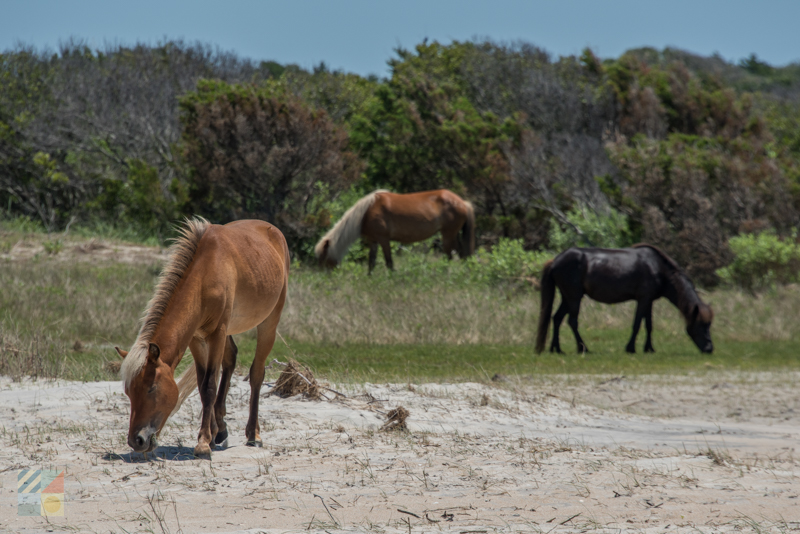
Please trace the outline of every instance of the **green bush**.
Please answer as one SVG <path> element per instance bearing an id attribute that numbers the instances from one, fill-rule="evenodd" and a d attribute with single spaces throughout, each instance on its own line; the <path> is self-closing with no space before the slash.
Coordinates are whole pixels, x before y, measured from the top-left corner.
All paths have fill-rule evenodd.
<path id="1" fill-rule="evenodd" d="M 567 212 L 567 219 L 571 224 L 561 225 L 554 223 L 551 228 L 549 235 L 550 246 L 555 250 L 562 251 L 573 246 L 585 247 L 592 246 L 611 248 L 621 248 L 633 244 L 633 239 L 626 216 L 618 211 L 611 209 L 607 215 L 590 210 L 587 206 L 581 205 Z"/>
<path id="2" fill-rule="evenodd" d="M 476 282 L 491 285 L 502 283 L 516 283 L 531 277 L 539 277 L 543 264 L 554 256 L 549 252 L 526 251 L 523 247 L 523 239 L 502 239 L 489 251 L 483 248 L 479 249 L 474 256 L 469 257 L 467 261 L 471 279 Z"/>
<path id="3" fill-rule="evenodd" d="M 772 229 L 756 234 L 744 234 L 731 238 L 728 243 L 731 250 L 735 256 L 734 261 L 729 265 L 716 271 L 723 283 L 739 286 L 751 290 L 762 289 L 777 284 L 783 284 L 797 282 L 800 278 L 797 273 L 800 269 L 800 247 L 797 243 L 797 233 L 795 229 L 790 238 L 782 239 Z"/>
<path id="4" fill-rule="evenodd" d="M 371 284 L 405 284 L 417 287 L 448 286 L 461 288 L 473 286 L 490 287 L 511 287 L 530 286 L 530 278 L 539 278 L 543 264 L 554 256 L 551 252 L 526 251 L 523 247 L 523 239 L 501 239 L 490 251 L 482 247 L 473 255 L 464 260 L 453 259 L 449 260 L 441 253 L 433 251 L 432 239 L 409 247 L 393 244 L 394 272 L 389 272 L 384 266 L 381 252 L 375 272 L 369 278 Z M 366 259 L 360 257 L 362 251 L 355 245 L 339 266 L 329 276 L 342 281 L 360 273 L 367 279 Z"/>

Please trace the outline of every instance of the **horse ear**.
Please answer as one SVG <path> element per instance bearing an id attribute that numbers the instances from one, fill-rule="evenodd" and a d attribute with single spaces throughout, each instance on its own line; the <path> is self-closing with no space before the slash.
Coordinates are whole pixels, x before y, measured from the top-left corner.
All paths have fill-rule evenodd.
<path id="1" fill-rule="evenodd" d="M 124 359 L 127 356 L 128 352 L 128 351 L 121 350 L 119 347 L 116 346 L 114 347 L 118 354 L 119 354 L 120 358 Z"/>
<path id="2" fill-rule="evenodd" d="M 150 343 L 148 350 L 148 360 L 153 363 L 154 363 L 159 359 L 160 355 L 160 349 L 155 343 Z"/>

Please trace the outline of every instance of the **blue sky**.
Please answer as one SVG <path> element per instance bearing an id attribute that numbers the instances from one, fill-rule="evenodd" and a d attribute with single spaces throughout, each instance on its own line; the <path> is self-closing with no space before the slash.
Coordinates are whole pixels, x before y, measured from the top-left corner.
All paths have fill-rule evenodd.
<path id="1" fill-rule="evenodd" d="M 754 53 L 774 66 L 800 61 L 800 0 L 765 0 L 745 2 L 738 0 L 607 1 L 569 0 L 543 2 L 510 0 L 428 0 L 380 1 L 288 0 L 280 2 L 247 0 L 211 1 L 138 0 L 125 2 L 90 0 L 0 0 L 0 51 L 21 43 L 53 48 L 70 37 L 82 39 L 95 49 L 109 43 L 133 44 L 137 42 L 155 44 L 167 38 L 208 43 L 251 59 L 295 63 L 307 69 L 323 60 L 329 67 L 363 74 L 387 75 L 386 63 L 397 46 L 410 48 L 426 38 L 443 42 L 484 38 L 507 42 L 521 40 L 536 44 L 556 56 L 575 54 L 588 46 L 602 57 L 616 57 L 629 48 L 673 46 L 704 55 L 716 53 L 733 62 Z"/>

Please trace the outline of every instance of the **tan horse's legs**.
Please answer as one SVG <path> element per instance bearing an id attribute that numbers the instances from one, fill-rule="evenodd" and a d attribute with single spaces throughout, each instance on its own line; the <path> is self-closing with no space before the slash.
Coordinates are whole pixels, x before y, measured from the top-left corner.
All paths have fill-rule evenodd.
<path id="1" fill-rule="evenodd" d="M 452 259 L 453 255 L 453 251 L 456 251 L 460 256 L 461 252 L 458 246 L 458 230 L 452 231 L 445 231 L 443 228 L 442 233 L 442 241 L 443 251 L 445 255 L 448 259 Z"/>
<path id="2" fill-rule="evenodd" d="M 222 362 L 222 371 L 214 409 L 215 415 L 215 419 L 218 429 L 215 435 L 214 440 L 215 444 L 222 444 L 228 436 L 227 425 L 225 421 L 226 411 L 226 398 L 229 390 L 231 378 L 234 372 L 238 350 L 231 336 L 227 336 Z"/>
<path id="3" fill-rule="evenodd" d="M 378 246 L 377 242 L 370 242 L 369 245 L 370 248 L 369 253 L 368 270 L 368 274 L 371 274 L 376 264 Z"/>
<path id="4" fill-rule="evenodd" d="M 382 239 L 379 241 L 370 241 L 369 244 L 370 248 L 369 255 L 369 262 L 368 273 L 371 274 L 375 267 L 377 258 L 377 252 L 379 244 L 382 249 L 386 265 L 389 270 L 393 270 L 393 262 L 391 254 L 391 247 L 389 239 Z"/>
<path id="5" fill-rule="evenodd" d="M 201 426 L 198 435 L 198 442 L 194 450 L 195 456 L 209 456 L 211 452 L 211 443 L 218 431 L 218 427 L 215 418 L 214 407 L 217 397 L 217 375 L 227 340 L 226 330 L 224 326 L 212 333 L 206 340 L 207 348 L 207 358 L 202 362 L 195 359 L 198 378 L 198 387 L 202 405 Z M 200 345 L 193 340 L 192 344 Z"/>
<path id="6" fill-rule="evenodd" d="M 246 427 L 246 444 L 250 446 L 261 446 L 260 427 L 258 420 L 259 401 L 260 391 L 265 373 L 265 364 L 274 345 L 278 325 L 286 297 L 286 286 L 284 286 L 283 292 L 272 313 L 257 328 L 257 344 L 254 359 L 250 369 L 249 379 L 251 391 L 249 417 Z"/>
<path id="7" fill-rule="evenodd" d="M 394 270 L 393 266 L 393 262 L 391 254 L 391 245 L 389 239 L 384 239 L 379 242 L 382 249 L 386 265 L 389 270 Z"/>

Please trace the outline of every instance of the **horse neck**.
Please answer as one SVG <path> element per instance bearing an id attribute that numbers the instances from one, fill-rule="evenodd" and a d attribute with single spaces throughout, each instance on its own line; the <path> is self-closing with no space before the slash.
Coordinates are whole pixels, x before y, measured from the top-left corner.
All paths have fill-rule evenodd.
<path id="1" fill-rule="evenodd" d="M 201 323 L 199 288 L 193 288 L 191 284 L 185 281 L 177 288 L 170 299 L 166 309 L 149 342 L 159 345 L 162 360 L 174 370 L 182 358 L 191 340 Z"/>
<path id="2" fill-rule="evenodd" d="M 688 319 L 694 306 L 701 303 L 700 299 L 692 285 L 684 275 L 678 272 L 667 275 L 667 282 L 666 286 L 665 297 L 676 306 L 685 318 Z"/>

